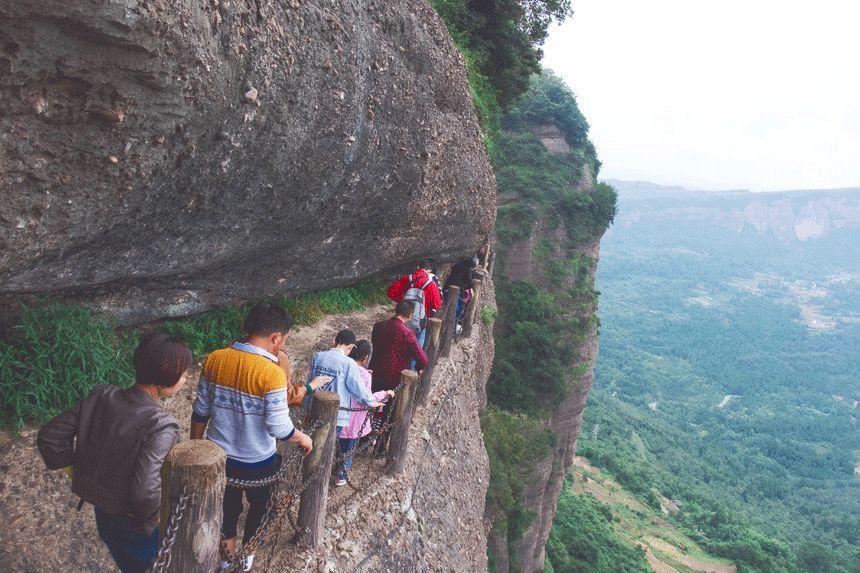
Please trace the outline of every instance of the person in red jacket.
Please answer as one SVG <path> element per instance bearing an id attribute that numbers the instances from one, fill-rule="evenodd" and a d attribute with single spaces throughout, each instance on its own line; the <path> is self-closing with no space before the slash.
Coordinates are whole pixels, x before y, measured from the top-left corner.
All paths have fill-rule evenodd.
<path id="1" fill-rule="evenodd" d="M 368 369 L 373 371 L 372 386 L 372 392 L 395 389 L 399 383 L 402 370 L 406 369 L 411 361 L 416 361 L 417 371 L 423 370 L 427 363 L 427 356 L 418 342 L 415 335 L 405 324 L 412 315 L 412 305 L 407 301 L 401 301 L 396 305 L 394 317 L 376 323 L 372 329 L 371 343 L 374 349 Z"/>
<path id="2" fill-rule="evenodd" d="M 428 260 L 424 260 L 419 263 L 417 270 L 412 275 L 402 275 L 393 283 L 389 287 L 387 291 L 387 296 L 396 303 L 401 301 L 408 290 L 413 286 L 424 289 L 424 295 L 425 313 L 428 318 L 432 318 L 436 310 L 442 306 L 442 300 L 440 291 L 436 282 L 432 280 L 432 262 Z"/>
<path id="3" fill-rule="evenodd" d="M 409 300 L 402 300 L 396 305 L 394 317 L 376 323 L 372 329 L 371 343 L 373 348 L 369 368 L 372 372 L 372 393 L 396 389 L 400 382 L 401 372 L 414 364 L 413 370 L 421 371 L 426 367 L 428 360 L 413 331 L 405 323 L 411 318 L 414 306 Z M 386 432 L 378 442 L 377 457 L 384 457 L 388 438 L 390 432 Z M 388 420 L 397 397 L 386 403 L 382 413 L 382 420 Z"/>
<path id="4" fill-rule="evenodd" d="M 425 317 L 416 333 L 418 343 L 423 347 L 426 334 L 426 319 L 434 317 L 435 313 L 442 305 L 442 299 L 439 287 L 432 274 L 433 262 L 429 259 L 425 259 L 420 262 L 416 271 L 410 275 L 403 275 L 390 285 L 387 291 L 387 296 L 396 303 L 401 302 L 409 289 L 415 287 L 422 289 L 424 294 Z"/>

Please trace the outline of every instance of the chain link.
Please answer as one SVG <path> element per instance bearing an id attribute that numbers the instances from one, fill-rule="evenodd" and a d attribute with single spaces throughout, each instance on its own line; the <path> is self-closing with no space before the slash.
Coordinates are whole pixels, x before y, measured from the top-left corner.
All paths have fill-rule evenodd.
<path id="1" fill-rule="evenodd" d="M 274 489 L 270 493 L 262 520 L 252 538 L 242 546 L 241 550 L 232 556 L 222 554 L 222 558 L 229 564 L 226 570 L 240 568 L 246 558 L 256 553 L 260 546 L 264 544 L 275 526 L 279 529 L 285 519 L 293 500 L 303 492 L 318 475 L 319 468 L 306 480 L 288 491 L 280 492 L 288 480 L 287 476 L 290 468 L 295 467 L 292 482 L 298 481 L 302 470 L 301 460 L 303 456 L 303 452 L 300 448 L 296 448 L 292 455 L 283 462 L 279 470 L 274 476 L 257 480 L 232 480 L 241 484 L 238 488 L 249 487 L 262 487 L 266 485 L 274 485 Z M 305 432 L 312 435 L 323 423 L 319 420 Z M 228 479 L 228 486 L 233 488 L 232 482 Z M 267 482 L 258 485 L 257 482 Z"/>
<path id="2" fill-rule="evenodd" d="M 179 526 L 189 502 L 191 495 L 187 491 L 187 485 L 184 485 L 179 498 L 171 510 L 167 525 L 165 529 L 165 534 L 162 540 L 157 553 L 156 559 L 148 571 L 148 573 L 163 573 L 167 568 L 171 561 L 171 552 L 176 540 Z"/>

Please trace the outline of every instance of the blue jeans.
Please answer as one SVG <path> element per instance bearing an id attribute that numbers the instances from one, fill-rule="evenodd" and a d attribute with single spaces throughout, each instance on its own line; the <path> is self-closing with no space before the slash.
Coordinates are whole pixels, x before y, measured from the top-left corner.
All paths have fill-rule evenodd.
<path id="1" fill-rule="evenodd" d="M 353 454 L 359 439 L 351 438 L 342 438 L 338 438 L 340 452 L 343 456 L 343 460 L 342 465 L 339 469 L 337 475 L 338 479 L 345 479 L 352 465 L 353 459 Z M 337 435 L 340 436 L 343 427 L 338 427 L 337 431 Z"/>
<path id="2" fill-rule="evenodd" d="M 116 564 L 123 573 L 144 573 L 149 567 L 156 557 L 158 545 L 158 533 L 157 529 L 149 536 L 133 530 L 140 524 L 134 522 L 129 516 L 109 514 L 96 507 L 94 512 L 99 536 L 107 546 Z"/>
<path id="3" fill-rule="evenodd" d="M 416 336 L 419 344 L 423 349 L 426 336 L 426 327 L 420 330 Z M 416 369 L 417 359 L 412 359 L 409 364 L 409 369 L 414 371 Z"/>

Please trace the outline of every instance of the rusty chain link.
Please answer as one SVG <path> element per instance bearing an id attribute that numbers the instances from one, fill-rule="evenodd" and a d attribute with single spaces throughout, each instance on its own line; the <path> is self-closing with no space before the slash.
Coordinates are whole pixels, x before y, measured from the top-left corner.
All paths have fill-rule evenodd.
<path id="1" fill-rule="evenodd" d="M 301 460 L 304 456 L 301 448 L 296 448 L 290 457 L 283 461 L 277 473 L 270 477 L 257 480 L 228 480 L 228 486 L 241 489 L 274 485 L 273 489 L 270 493 L 262 519 L 255 533 L 247 543 L 243 544 L 241 550 L 231 555 L 222 554 L 222 559 L 228 563 L 226 570 L 233 570 L 240 568 L 247 557 L 256 553 L 260 546 L 264 545 L 271 532 L 273 526 L 281 526 L 294 499 L 302 493 L 318 475 L 318 469 L 309 478 L 295 487 L 282 493 L 278 491 L 285 486 L 290 467 L 296 467 L 292 479 L 293 483 L 298 480 L 302 469 Z M 313 426 L 305 431 L 309 434 L 313 434 L 324 422 L 318 419 Z M 241 485 L 234 486 L 232 482 L 237 482 Z"/>
<path id="2" fill-rule="evenodd" d="M 179 498 L 171 510 L 169 519 L 165 528 L 165 534 L 160 544 L 155 560 L 147 573 L 161 573 L 166 570 L 170 563 L 171 559 L 171 552 L 176 540 L 179 525 L 187 508 L 191 496 L 188 492 L 187 484 L 182 486 L 182 491 Z"/>

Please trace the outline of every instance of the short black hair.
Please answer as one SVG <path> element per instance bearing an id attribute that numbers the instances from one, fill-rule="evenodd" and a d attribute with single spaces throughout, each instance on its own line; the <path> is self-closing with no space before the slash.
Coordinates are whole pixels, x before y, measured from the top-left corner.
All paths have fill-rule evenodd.
<path id="1" fill-rule="evenodd" d="M 431 258 L 425 258 L 420 261 L 418 265 L 420 269 L 430 269 L 432 270 L 434 268 L 435 264 L 434 260 Z"/>
<path id="2" fill-rule="evenodd" d="M 293 320 L 288 311 L 276 305 L 268 303 L 261 303 L 254 306 L 245 318 L 242 327 L 246 334 L 250 336 L 268 336 L 276 332 L 285 333 L 289 332 L 293 325 Z"/>
<path id="3" fill-rule="evenodd" d="M 355 346 L 348 356 L 357 362 L 362 360 L 366 358 L 371 355 L 372 351 L 372 345 L 369 341 L 365 339 L 361 339 L 356 342 Z"/>
<path id="4" fill-rule="evenodd" d="M 395 310 L 395 315 L 402 317 L 411 317 L 415 309 L 415 304 L 419 304 L 415 301 L 407 300 L 404 299 L 397 303 Z"/>
<path id="5" fill-rule="evenodd" d="M 336 337 L 334 342 L 336 346 L 343 345 L 352 345 L 356 343 L 356 337 L 352 330 L 344 329 L 337 333 Z"/>

